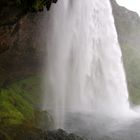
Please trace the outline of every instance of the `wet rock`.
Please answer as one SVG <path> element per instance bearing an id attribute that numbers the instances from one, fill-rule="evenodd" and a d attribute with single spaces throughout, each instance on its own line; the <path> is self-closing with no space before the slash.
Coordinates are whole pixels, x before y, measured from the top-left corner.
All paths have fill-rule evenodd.
<path id="1" fill-rule="evenodd" d="M 74 134 L 73 133 L 69 134 L 63 130 L 61 129 L 57 129 L 59 130 L 52 131 L 48 131 L 46 135 L 44 140 L 85 140 L 85 139 L 78 136 Z"/>
<path id="2" fill-rule="evenodd" d="M 76 135 L 77 134 L 70 133 L 70 134 L 61 129 L 49 131 L 44 131 L 40 129 L 29 127 L 22 126 L 19 126 L 15 127 L 3 127 L 1 128 L 0 126 L 0 140 L 10 140 L 8 139 L 17 140 L 88 140 L 86 139 L 85 139 L 81 137 Z"/>

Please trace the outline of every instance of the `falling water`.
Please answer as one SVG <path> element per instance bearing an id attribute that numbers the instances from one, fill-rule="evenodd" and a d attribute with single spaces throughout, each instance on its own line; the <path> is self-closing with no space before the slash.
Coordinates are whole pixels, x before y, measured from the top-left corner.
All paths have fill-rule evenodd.
<path id="1" fill-rule="evenodd" d="M 46 38 L 47 48 L 46 66 L 45 79 L 45 85 L 46 93 L 44 99 L 44 108 L 48 110 L 53 114 L 55 122 L 56 127 L 63 127 L 66 117 L 67 112 L 72 112 L 74 113 L 79 112 L 84 114 L 91 113 L 100 113 L 107 114 L 111 116 L 117 116 L 122 115 L 129 112 L 128 94 L 125 76 L 122 61 L 121 51 L 118 43 L 116 30 L 114 24 L 114 19 L 113 19 L 111 6 L 109 0 L 59 0 L 57 4 L 51 10 L 48 16 L 49 16 L 47 28 L 47 32 L 48 34 Z"/>

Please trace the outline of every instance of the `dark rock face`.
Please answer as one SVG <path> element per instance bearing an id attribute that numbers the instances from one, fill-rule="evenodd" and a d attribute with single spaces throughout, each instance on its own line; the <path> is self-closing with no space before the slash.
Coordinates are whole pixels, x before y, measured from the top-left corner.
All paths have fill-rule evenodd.
<path id="1" fill-rule="evenodd" d="M 16 127 L 11 129 L 9 128 L 8 127 L 6 131 L 1 131 L 0 132 L 0 140 L 8 140 L 8 138 L 14 140 L 88 140 L 83 138 L 82 138 L 74 134 L 73 133 L 69 134 L 63 130 L 61 129 L 50 131 L 46 131 L 46 132 L 39 129 L 31 128 L 18 127 L 18 128 Z M 2 129 L 4 130 L 6 128 Z M 9 131 L 8 132 L 8 133 L 5 132 Z"/>
<path id="2" fill-rule="evenodd" d="M 51 6 L 52 3 L 56 3 L 58 1 L 56 0 L 1 0 L 0 3 L 0 88 L 5 86 L 15 79 L 21 78 L 32 75 L 38 72 L 42 63 L 41 61 L 43 57 L 44 51 L 45 53 L 44 48 L 41 48 L 39 44 L 42 40 L 39 33 L 39 28 L 43 28 L 38 24 L 44 13 L 42 12 L 37 12 L 43 10 L 45 5 L 48 11 L 49 10 Z"/>
<path id="3" fill-rule="evenodd" d="M 115 0 L 111 0 L 113 11 L 115 22 L 116 27 L 118 35 L 118 38 L 122 51 L 124 63 L 124 67 L 125 67 L 128 84 L 128 87 L 131 99 L 130 97 L 130 100 L 135 104 L 139 104 L 140 102 L 140 86 L 139 88 L 140 82 L 140 53 L 139 55 L 140 49 L 140 18 L 137 13 L 131 11 L 125 8 L 118 5 Z"/>
<path id="4" fill-rule="evenodd" d="M 15 0 L 1 0 L 0 3 L 0 26 L 7 25 L 7 24 L 10 25 L 16 23 L 19 18 L 26 12 L 22 10 L 21 10 L 19 6 L 18 8 L 17 1 Z"/>
<path id="5" fill-rule="evenodd" d="M 42 16 L 43 13 L 38 13 L 36 14 L 32 13 L 27 15 L 26 15 L 13 25 L 0 26 L 0 87 L 8 84 L 8 82 L 12 81 L 12 80 L 28 76 L 38 72 L 40 68 L 41 64 L 41 58 L 42 60 L 44 50 L 40 50 L 43 49 L 39 46 L 39 42 L 37 40 L 41 41 L 40 36 L 37 28 L 41 28 L 41 26 L 38 26 L 39 21 Z"/>
<path id="6" fill-rule="evenodd" d="M 50 0 L 46 1 L 46 6 L 47 10 L 51 10 L 50 9 L 52 3 L 56 3 L 58 1 L 56 0 Z"/>
<path id="7" fill-rule="evenodd" d="M 70 134 L 66 133 L 64 130 L 60 129 L 59 129 L 55 131 L 48 131 L 45 136 L 45 139 L 43 140 L 86 140 L 72 133 Z"/>
<path id="8" fill-rule="evenodd" d="M 16 23 L 23 15 L 25 15 L 30 12 L 34 12 L 43 11 L 44 7 L 44 5 L 47 9 L 48 11 L 50 8 L 52 3 L 56 3 L 58 1 L 56 0 L 1 0 L 0 3 L 0 26 L 8 25 L 12 25 Z"/>

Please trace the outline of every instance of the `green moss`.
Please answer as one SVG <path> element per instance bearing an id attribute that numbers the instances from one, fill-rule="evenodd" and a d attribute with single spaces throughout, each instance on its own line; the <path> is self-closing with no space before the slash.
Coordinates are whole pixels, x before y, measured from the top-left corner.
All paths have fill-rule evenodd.
<path id="1" fill-rule="evenodd" d="M 34 112 L 35 106 L 38 106 L 40 102 L 39 95 L 40 97 L 39 91 L 40 93 L 40 80 L 39 76 L 32 76 L 32 77 L 17 81 L 5 89 L 1 89 L 0 92 L 0 124 L 7 125 L 18 125 L 26 122 L 30 122 L 30 123 L 34 121 Z"/>
<path id="2" fill-rule="evenodd" d="M 21 5 L 22 3 L 22 1 L 20 0 L 16 0 L 17 5 Z"/>
<path id="3" fill-rule="evenodd" d="M 125 46 L 122 47 L 122 48 L 124 63 L 126 73 L 128 84 L 128 88 L 130 96 L 130 102 L 132 102 L 132 104 L 140 104 L 140 90 L 139 86 L 140 84 L 140 55 L 138 50 L 133 47 Z"/>
<path id="4" fill-rule="evenodd" d="M 136 105 L 140 104 L 140 88 L 136 87 L 134 87 L 136 86 L 131 84 L 133 83 L 128 83 L 130 96 L 130 101 L 131 103 Z"/>
<path id="5" fill-rule="evenodd" d="M 13 91 L 17 93 L 30 103 L 31 105 L 35 106 L 39 106 L 40 102 L 41 92 L 40 80 L 41 82 L 40 76 L 33 76 L 22 80 L 20 80 L 11 85 L 11 87 L 10 87 Z"/>
<path id="6" fill-rule="evenodd" d="M 37 0 L 33 3 L 32 8 L 37 11 L 39 10 L 42 10 L 44 6 L 46 3 L 44 0 Z"/>

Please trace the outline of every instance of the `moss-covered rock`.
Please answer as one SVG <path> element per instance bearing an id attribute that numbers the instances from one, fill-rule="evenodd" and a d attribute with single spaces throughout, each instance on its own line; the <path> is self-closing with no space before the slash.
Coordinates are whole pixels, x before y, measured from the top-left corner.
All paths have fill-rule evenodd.
<path id="1" fill-rule="evenodd" d="M 3 140 L 88 140 L 86 139 L 85 139 L 81 137 L 76 135 L 77 134 L 70 133 L 70 134 L 61 129 L 50 131 L 43 131 L 40 129 L 35 128 L 31 127 L 27 127 L 20 125 L 22 126 L 14 126 L 10 128 L 4 127 L 3 127 L 2 131 L 0 127 L 0 139 Z"/>
<path id="2" fill-rule="evenodd" d="M 35 111 L 40 104 L 40 98 L 41 96 L 40 91 L 41 93 L 40 84 L 40 79 L 38 76 L 35 76 L 21 80 L 19 80 L 12 84 L 7 87 L 0 90 L 0 124 L 4 126 L 18 125 L 23 124 L 28 124 L 28 126 L 30 121 L 30 125 L 36 125 L 35 120 L 36 114 L 35 116 Z"/>
<path id="3" fill-rule="evenodd" d="M 119 42 L 122 50 L 124 66 L 125 68 L 128 85 L 128 89 L 130 94 L 130 100 L 132 103 L 133 104 L 140 104 L 140 52 L 139 54 L 140 50 L 140 18 L 138 14 L 134 12 L 129 10 L 124 7 L 118 5 L 115 0 L 111 0 L 113 11 L 115 22 L 116 27 L 118 35 Z"/>

